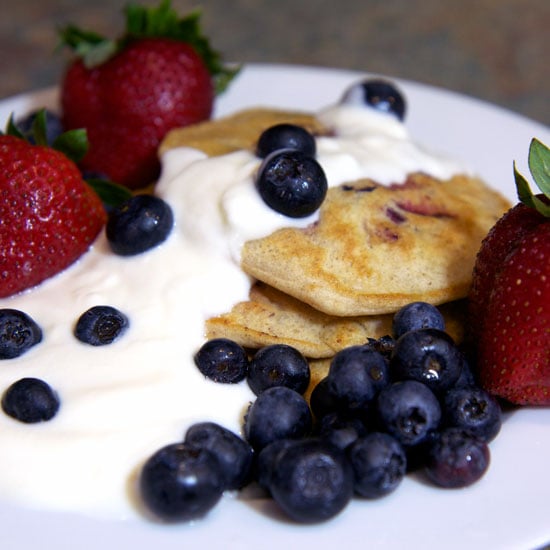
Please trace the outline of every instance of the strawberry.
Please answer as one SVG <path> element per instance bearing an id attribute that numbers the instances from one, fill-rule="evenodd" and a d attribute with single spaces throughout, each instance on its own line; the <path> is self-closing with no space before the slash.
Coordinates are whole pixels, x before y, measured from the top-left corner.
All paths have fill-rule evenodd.
<path id="1" fill-rule="evenodd" d="M 158 177 L 160 165 L 157 155 L 157 147 L 164 136 L 171 129 L 205 120 L 211 116 L 215 94 L 224 90 L 237 70 L 225 67 L 200 32 L 198 11 L 180 19 L 170 6 L 170 2 L 165 0 L 156 9 L 131 5 L 126 8 L 126 31 L 117 41 L 108 40 L 92 32 L 84 32 L 71 25 L 61 31 L 62 41 L 77 53 L 77 57 L 69 64 L 61 85 L 61 100 L 64 128 L 86 128 L 90 145 L 88 153 L 81 163 L 82 169 L 101 173 L 113 180 L 132 189 L 141 188 L 153 182 Z"/>
<path id="2" fill-rule="evenodd" d="M 36 117 L 34 138 L 36 145 L 26 142 L 11 120 L 6 135 L 0 135 L 0 297 L 6 297 L 36 285 L 66 268 L 83 254 L 91 245 L 106 221 L 106 213 L 98 194 L 84 181 L 76 164 L 62 152 L 46 145 L 45 116 L 43 111 Z M 85 150 L 85 133 L 78 131 L 64 133 L 56 139 L 54 146 L 66 152 L 73 151 L 79 158 Z"/>
<path id="3" fill-rule="evenodd" d="M 550 405 L 550 149 L 534 138 L 530 146 L 529 167 L 535 181 L 543 193 L 538 195 L 533 195 L 525 178 L 513 167 L 520 201 L 497 222 L 483 241 L 475 263 L 472 286 L 469 296 L 469 310 L 470 340 L 475 349 L 477 368 L 481 385 L 490 392 L 514 404 L 527 405 Z"/>

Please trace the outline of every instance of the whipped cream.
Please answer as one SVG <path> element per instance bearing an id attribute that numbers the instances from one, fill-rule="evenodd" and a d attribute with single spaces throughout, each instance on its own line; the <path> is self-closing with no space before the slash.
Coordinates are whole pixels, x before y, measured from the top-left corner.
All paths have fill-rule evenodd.
<path id="1" fill-rule="evenodd" d="M 193 363 L 193 355 L 204 340 L 204 320 L 230 310 L 235 303 L 247 299 L 251 281 L 239 268 L 240 249 L 246 240 L 262 237 L 285 225 L 305 226 L 316 220 L 316 214 L 303 219 L 289 219 L 267 208 L 254 188 L 254 178 L 261 161 L 250 152 L 241 151 L 210 159 L 200 151 L 183 147 L 166 152 L 162 160 L 163 170 L 155 192 L 172 206 L 176 224 L 168 240 L 152 251 L 133 257 L 114 256 L 102 233 L 89 252 L 70 268 L 33 289 L 0 302 L 0 307 L 18 308 L 30 315 L 43 328 L 44 340 L 21 357 L 0 363 L 0 393 L 21 377 L 41 377 L 58 392 L 62 405 L 56 417 L 48 422 L 27 426 L 0 412 L 0 495 L 17 503 L 44 508 L 76 510 L 87 514 L 123 518 L 137 514 L 139 506 L 134 483 L 142 464 L 157 448 L 181 439 L 189 424 L 210 419 L 241 434 L 243 414 L 254 397 L 245 382 L 229 386 L 205 380 Z M 428 152 L 412 142 L 404 126 L 393 117 L 364 107 L 337 105 L 320 112 L 321 122 L 334 130 L 334 136 L 317 138 L 318 159 L 325 170 L 330 187 L 367 176 L 385 185 L 403 181 L 408 173 L 421 170 L 443 179 L 465 171 L 464 167 Z M 114 344 L 97 348 L 78 342 L 72 333 L 74 324 L 82 312 L 95 305 L 114 305 L 129 317 L 130 329 Z"/>

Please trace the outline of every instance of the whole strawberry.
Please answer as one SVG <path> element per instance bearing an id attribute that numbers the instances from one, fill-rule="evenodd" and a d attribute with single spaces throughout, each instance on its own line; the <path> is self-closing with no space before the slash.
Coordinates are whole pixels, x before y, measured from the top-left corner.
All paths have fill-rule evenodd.
<path id="1" fill-rule="evenodd" d="M 538 140 L 533 140 L 530 147 L 529 167 L 534 179 L 543 193 L 539 195 L 533 195 L 525 178 L 514 168 L 520 202 L 501 218 L 486 237 L 477 256 L 469 300 L 470 340 L 476 351 L 477 367 L 481 385 L 492 393 L 512 403 L 524 405 L 550 405 L 550 150 Z"/>
<path id="2" fill-rule="evenodd" d="M 43 112 L 36 119 L 35 145 L 25 141 L 13 123 L 9 124 L 8 135 L 0 135 L 0 297 L 6 297 L 36 285 L 66 268 L 87 251 L 106 221 L 106 214 L 100 198 L 84 181 L 77 165 L 62 152 L 47 146 L 44 128 L 45 116 Z M 66 152 L 70 149 L 79 156 L 84 150 L 85 133 L 75 131 L 60 136 L 54 143 Z"/>
<path id="3" fill-rule="evenodd" d="M 65 128 L 86 128 L 90 145 L 88 153 L 81 163 L 83 169 L 101 173 L 113 180 L 132 189 L 146 186 L 157 178 L 160 168 L 157 152 L 158 144 L 169 130 L 207 119 L 211 116 L 215 94 L 223 90 L 236 72 L 222 65 L 216 52 L 210 49 L 208 42 L 200 33 L 198 12 L 193 13 L 182 19 L 171 9 L 169 1 L 163 1 L 156 9 L 131 5 L 126 8 L 126 31 L 118 41 L 107 40 L 93 32 L 83 32 L 72 26 L 63 29 L 61 35 L 63 42 L 74 50 L 77 56 L 69 65 L 61 85 L 61 103 Z"/>

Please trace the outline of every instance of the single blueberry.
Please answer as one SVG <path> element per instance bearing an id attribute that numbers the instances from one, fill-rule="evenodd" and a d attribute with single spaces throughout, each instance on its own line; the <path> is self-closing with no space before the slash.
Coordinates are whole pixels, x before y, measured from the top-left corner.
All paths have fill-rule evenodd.
<path id="1" fill-rule="evenodd" d="M 195 364 L 203 375 L 216 382 L 223 383 L 237 383 L 245 379 L 248 373 L 249 366 L 249 362 L 247 354 L 243 347 L 231 340 L 226 338 L 218 338 L 209 340 L 203 344 L 194 357 Z"/>
<path id="2" fill-rule="evenodd" d="M 308 405 L 303 396 L 291 389 L 283 386 L 276 386 L 263 391 L 251 405 L 246 415 L 244 427 L 245 437 L 256 451 L 261 449 L 274 440 L 286 438 L 300 438 L 310 433 L 312 426 L 312 416 Z"/>
<path id="3" fill-rule="evenodd" d="M 313 523 L 330 519 L 343 510 L 353 496 L 353 478 L 351 468 L 343 452 L 325 440 L 311 439 L 303 439 L 285 448 L 277 454 L 273 467 L 270 484 L 271 495 L 275 501 L 290 518 L 299 523 Z"/>
<path id="4" fill-rule="evenodd" d="M 389 383 L 389 371 L 387 362 L 381 354 L 367 346 L 361 345 L 355 345 L 343 349 L 336 354 L 331 362 L 327 378 L 329 391 L 335 398 L 339 405 L 339 410 L 350 412 L 362 410 L 372 401 L 379 391 Z"/>
<path id="5" fill-rule="evenodd" d="M 354 490 L 358 495 L 368 498 L 379 498 L 392 492 L 399 486 L 407 471 L 407 461 L 405 452 L 401 444 L 393 437 L 386 433 L 378 432 L 373 432 L 358 439 L 348 448 L 347 453 L 354 475 Z"/>
<path id="6" fill-rule="evenodd" d="M 289 217 L 297 218 L 305 217 L 313 213 L 320 207 L 327 193 L 328 185 L 324 171 L 318 162 L 313 158 L 299 151 L 291 150 L 281 150 L 270 154 L 263 162 L 259 169 L 256 180 L 256 187 L 263 201 L 271 208 L 277 212 Z"/>
<path id="7" fill-rule="evenodd" d="M 148 510 L 160 519 L 171 522 L 192 520 L 202 517 L 214 507 L 222 496 L 224 488 L 224 482 L 217 458 L 207 449 L 193 447 L 182 443 L 168 445 L 160 449 L 147 459 L 140 473 L 139 482 L 139 488 L 141 497 Z"/>
<path id="8" fill-rule="evenodd" d="M 277 439 L 263 447 L 257 455 L 254 476 L 260 487 L 269 493 L 270 493 L 270 487 L 275 464 L 278 458 L 279 453 L 299 440 L 292 439 Z"/>
<path id="9" fill-rule="evenodd" d="M 413 330 L 431 328 L 445 331 L 445 319 L 437 307 L 429 303 L 421 301 L 417 301 L 408 304 L 399 309 L 393 316 L 392 325 L 393 338 L 397 339 L 406 332 Z"/>
<path id="10" fill-rule="evenodd" d="M 308 361 L 298 350 L 288 345 L 280 344 L 274 344 L 259 349 L 251 360 L 247 380 L 252 391 L 257 395 L 269 387 L 280 386 L 286 386 L 302 394 L 307 390 L 310 380 L 310 370 Z"/>
<path id="11" fill-rule="evenodd" d="M 334 412 L 322 417 L 317 426 L 317 432 L 320 437 L 326 439 L 334 445 L 343 450 L 347 448 L 351 445 L 359 438 L 367 434 L 367 428 L 360 418 L 354 417 L 343 416 L 338 413 Z"/>
<path id="12" fill-rule="evenodd" d="M 77 339 L 84 343 L 94 346 L 101 346 L 111 344 L 125 332 L 129 325 L 129 320 L 124 314 L 114 307 L 108 306 L 94 306 L 83 313 L 77 321 L 74 332 Z"/>
<path id="13" fill-rule="evenodd" d="M 185 435 L 184 443 L 190 446 L 207 449 L 216 457 L 220 466 L 220 472 L 224 479 L 224 488 L 231 490 L 239 489 L 243 487 L 249 479 L 254 455 L 251 446 L 236 434 L 224 427 L 212 422 L 202 422 L 190 426 Z"/>
<path id="14" fill-rule="evenodd" d="M 330 391 L 328 378 L 324 377 L 316 384 L 311 393 L 310 398 L 310 405 L 313 415 L 319 420 L 326 415 L 338 411 L 338 403 L 336 398 Z"/>
<path id="15" fill-rule="evenodd" d="M 11 385 L 4 393 L 1 404 L 5 413 L 13 418 L 25 423 L 35 423 L 52 419 L 57 413 L 59 409 L 60 403 L 59 399 L 55 391 L 45 381 L 35 378 L 22 378 Z"/>
<path id="16" fill-rule="evenodd" d="M 463 361 L 460 376 L 453 386 L 456 388 L 477 387 L 478 383 L 475 374 L 465 356 Z"/>
<path id="17" fill-rule="evenodd" d="M 460 376 L 464 359 L 462 353 L 448 334 L 440 330 L 427 328 L 409 331 L 402 335 L 396 342 L 390 362 L 391 375 L 393 379 L 398 380 L 410 379 L 425 383 L 435 392 L 441 392 L 453 387 Z"/>
<path id="18" fill-rule="evenodd" d="M 497 400 L 486 391 L 481 388 L 471 387 L 451 388 L 445 395 L 443 399 L 443 409 L 444 421 L 447 426 L 453 426 L 465 429 L 486 442 L 493 440 L 499 432 L 502 424 L 500 405 Z"/>
<path id="19" fill-rule="evenodd" d="M 390 113 L 402 121 L 404 120 L 406 111 L 406 104 L 404 96 L 396 86 L 391 82 L 381 79 L 368 79 L 359 83 L 352 85 L 344 94 L 341 100 L 342 103 L 358 105 L 366 105 L 382 112 Z"/>
<path id="20" fill-rule="evenodd" d="M 441 420 L 441 408 L 438 400 L 434 393 L 425 385 L 415 380 L 408 380 L 393 383 L 381 391 L 377 399 L 377 412 L 381 430 L 386 432 L 393 436 L 404 446 L 413 446 L 421 443 L 434 430 L 438 428 Z"/>
<path id="21" fill-rule="evenodd" d="M 282 123 L 270 127 L 263 131 L 258 141 L 257 146 L 256 153 L 260 158 L 264 158 L 273 152 L 283 149 L 287 149 L 298 150 L 310 157 L 314 157 L 316 153 L 316 147 L 315 138 L 303 127 L 287 123 Z"/>
<path id="22" fill-rule="evenodd" d="M 437 485 L 446 488 L 459 488 L 469 486 L 481 478 L 487 470 L 490 460 L 490 454 L 487 443 L 461 428 L 452 427 L 442 430 L 438 437 L 431 447 L 428 453 L 425 471 L 429 479 Z"/>
<path id="23" fill-rule="evenodd" d="M 10 359 L 20 356 L 42 340 L 42 331 L 36 322 L 29 316 L 22 311 L 6 308 L 0 310 L 0 359 Z"/>
<path id="24" fill-rule="evenodd" d="M 145 194 L 140 194 L 129 199 L 110 212 L 106 226 L 106 235 L 111 248 L 116 255 L 129 256 L 140 254 L 157 246 L 166 240 L 172 229 L 174 221 L 172 211 L 169 205 L 159 197 Z"/>

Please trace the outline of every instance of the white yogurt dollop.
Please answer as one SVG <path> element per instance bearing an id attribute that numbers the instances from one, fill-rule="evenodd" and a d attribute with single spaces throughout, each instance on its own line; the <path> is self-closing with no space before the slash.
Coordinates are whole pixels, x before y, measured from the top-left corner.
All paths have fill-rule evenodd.
<path id="1" fill-rule="evenodd" d="M 113 255 L 103 234 L 99 237 L 91 250 L 69 269 L 32 290 L 0 302 L 0 306 L 24 310 L 43 328 L 44 341 L 19 358 L 0 362 L 0 393 L 16 380 L 30 376 L 44 379 L 59 393 L 61 407 L 55 419 L 38 425 L 25 425 L 0 412 L 0 497 L 28 505 L 122 518 L 136 514 L 135 479 L 142 462 L 160 446 L 182 439 L 185 429 L 195 421 L 214 420 L 240 434 L 243 414 L 253 396 L 246 383 L 226 385 L 206 381 L 193 364 L 193 355 L 204 340 L 204 321 L 209 317 L 229 310 L 236 302 L 247 299 L 251 280 L 238 268 L 241 244 L 287 225 L 305 226 L 315 220 L 316 214 L 301 220 L 288 219 L 266 207 L 254 188 L 254 177 L 261 161 L 246 150 L 214 158 L 187 147 L 166 152 L 156 192 L 172 206 L 176 224 L 167 242 L 142 255 L 125 258 Z M 420 170 L 444 179 L 466 169 L 427 152 L 411 141 L 404 126 L 392 117 L 369 109 L 341 105 L 326 109 L 318 116 L 336 135 L 317 139 L 318 159 L 326 173 L 330 186 L 368 176 L 384 184 L 403 181 L 409 172 Z M 71 333 L 79 315 L 94 305 L 111 305 L 123 311 L 130 319 L 130 328 L 115 344 L 97 348 L 78 342 Z"/>

